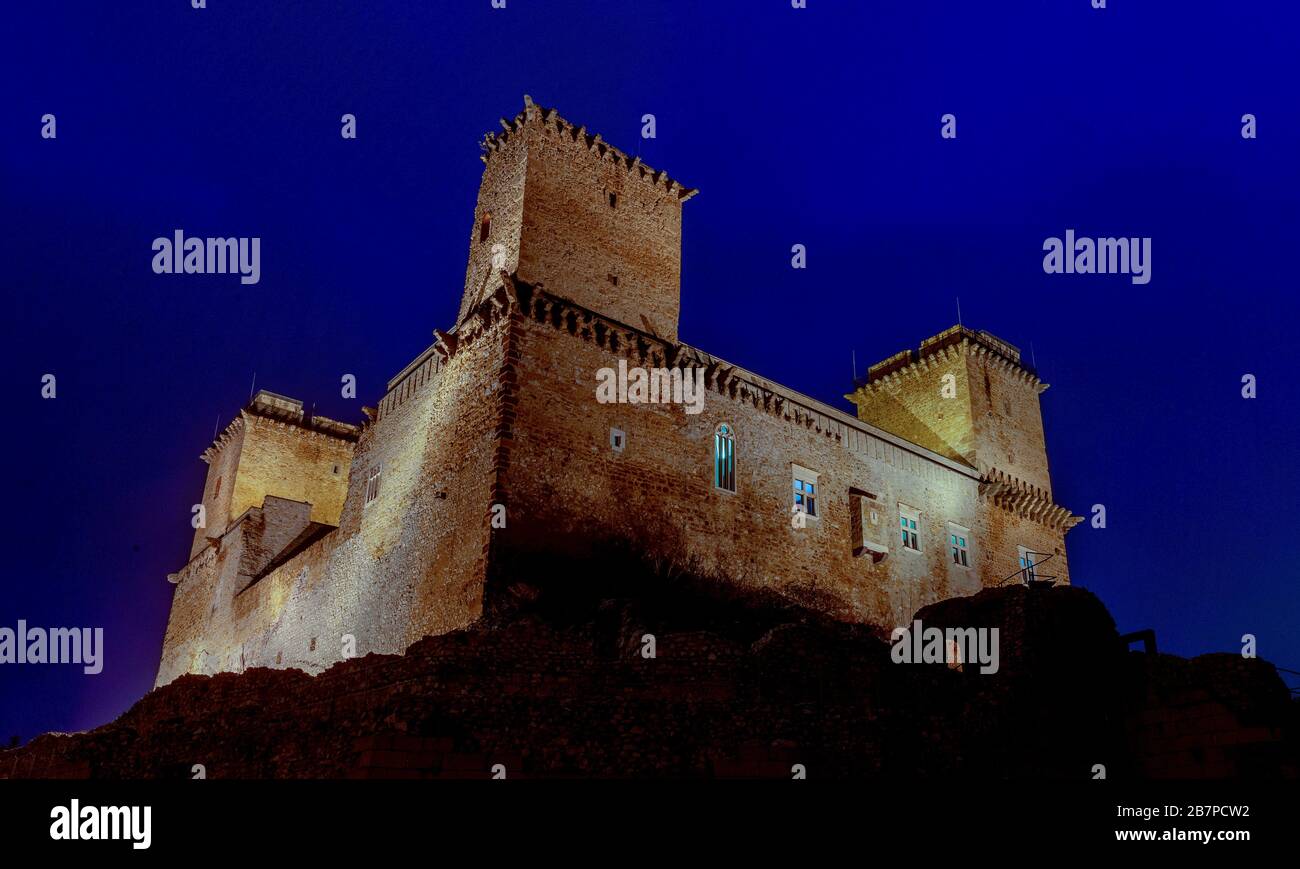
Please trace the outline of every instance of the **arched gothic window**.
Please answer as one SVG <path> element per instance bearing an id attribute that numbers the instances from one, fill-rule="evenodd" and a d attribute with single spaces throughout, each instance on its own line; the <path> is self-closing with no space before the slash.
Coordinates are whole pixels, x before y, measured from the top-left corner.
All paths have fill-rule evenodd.
<path id="1" fill-rule="evenodd" d="M 715 428 L 714 447 L 714 479 L 715 487 L 729 492 L 736 492 L 735 471 L 734 434 L 729 424 L 723 423 Z"/>

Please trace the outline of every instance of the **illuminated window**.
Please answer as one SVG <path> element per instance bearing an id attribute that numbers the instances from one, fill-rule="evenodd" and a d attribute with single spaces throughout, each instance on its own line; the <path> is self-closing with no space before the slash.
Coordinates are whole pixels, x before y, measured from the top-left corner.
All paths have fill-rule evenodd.
<path id="1" fill-rule="evenodd" d="M 818 473 L 794 464 L 792 468 L 793 484 L 793 504 L 796 511 L 804 513 L 811 517 L 817 517 L 819 496 L 817 489 Z"/>
<path id="2" fill-rule="evenodd" d="M 903 549 L 919 552 L 919 511 L 900 503 L 899 508 L 901 539 Z"/>
<path id="3" fill-rule="evenodd" d="M 1018 556 L 1019 566 L 1022 571 L 1022 575 L 1026 581 L 1032 581 L 1036 578 L 1034 569 L 1036 562 L 1036 557 L 1040 554 L 1020 545 L 1018 548 Z"/>
<path id="4" fill-rule="evenodd" d="M 714 480 L 715 488 L 730 492 L 736 492 L 734 448 L 734 435 L 729 425 L 723 423 L 716 428 L 714 442 Z"/>
<path id="5" fill-rule="evenodd" d="M 954 564 L 964 567 L 969 566 L 969 530 L 957 525 L 950 523 L 948 527 L 949 547 L 951 557 Z"/>
<path id="6" fill-rule="evenodd" d="M 376 466 L 370 473 L 367 479 L 365 494 L 365 504 L 368 505 L 376 499 L 379 493 L 382 468 L 382 464 Z"/>

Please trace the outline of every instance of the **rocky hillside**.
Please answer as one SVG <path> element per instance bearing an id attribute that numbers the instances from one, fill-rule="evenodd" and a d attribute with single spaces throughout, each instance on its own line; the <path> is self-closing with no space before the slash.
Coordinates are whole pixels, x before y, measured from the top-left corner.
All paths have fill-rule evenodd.
<path id="1" fill-rule="evenodd" d="M 118 720 L 82 735 L 48 734 L 0 755 L 0 777 L 181 778 L 202 763 L 208 778 L 427 777 L 790 777 L 801 764 L 809 778 L 928 776 L 1090 778 L 1100 763 L 1110 778 L 1201 776 L 1295 776 L 1298 768 L 1295 703 L 1269 663 L 1221 654 L 1187 660 L 1124 650 L 1105 606 L 1090 592 L 1075 588 L 991 590 L 927 607 L 916 615 L 928 627 L 998 627 L 1000 636 L 999 672 L 981 675 L 975 665 L 894 664 L 887 640 L 866 628 L 835 623 L 784 599 L 740 595 L 713 582 L 649 571 L 615 580 L 573 581 L 562 584 L 513 587 L 492 617 L 470 629 L 419 641 L 402 656 L 371 656 L 347 661 L 314 678 L 298 671 L 257 669 L 212 677 L 186 676 L 142 699 Z M 654 658 L 645 656 L 653 634 Z"/>

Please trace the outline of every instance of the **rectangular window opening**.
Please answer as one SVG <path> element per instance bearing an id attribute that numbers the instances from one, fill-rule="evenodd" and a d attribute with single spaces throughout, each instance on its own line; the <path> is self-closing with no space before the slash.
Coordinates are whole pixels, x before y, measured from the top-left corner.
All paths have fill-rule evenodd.
<path id="1" fill-rule="evenodd" d="M 1021 569 L 1023 578 L 1027 582 L 1035 580 L 1035 567 L 1037 560 L 1038 553 L 1024 546 L 1018 546 L 1018 562 Z"/>
<path id="2" fill-rule="evenodd" d="M 810 517 L 816 518 L 819 514 L 819 495 L 817 485 L 818 473 L 797 465 L 792 465 L 793 505 L 796 511 L 804 513 Z"/>
<path id="3" fill-rule="evenodd" d="M 970 530 L 949 522 L 948 533 L 948 540 L 950 555 L 953 563 L 962 567 L 970 567 Z"/>
<path id="4" fill-rule="evenodd" d="M 919 526 L 920 512 L 900 503 L 899 510 L 901 537 L 903 549 L 919 552 Z"/>

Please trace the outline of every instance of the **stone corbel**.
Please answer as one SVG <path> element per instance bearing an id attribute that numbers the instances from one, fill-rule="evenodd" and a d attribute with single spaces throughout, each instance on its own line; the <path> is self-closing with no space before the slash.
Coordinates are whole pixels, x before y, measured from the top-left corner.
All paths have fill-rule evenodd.
<path id="1" fill-rule="evenodd" d="M 435 352 L 439 353 L 444 359 L 450 359 L 455 352 L 458 340 L 456 335 L 443 332 L 435 328 L 433 332 L 435 339 Z"/>

